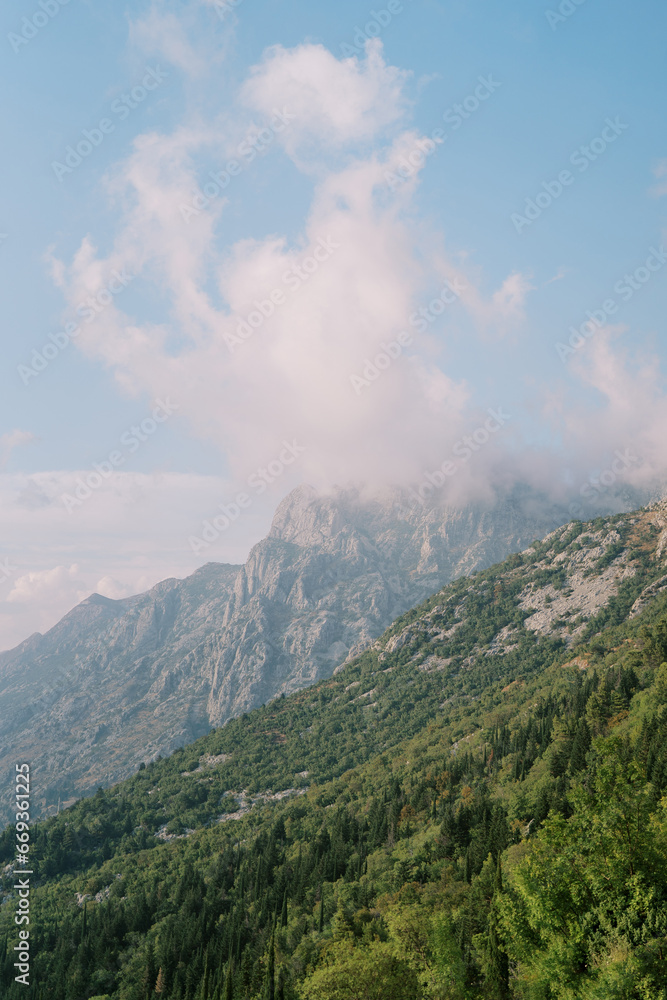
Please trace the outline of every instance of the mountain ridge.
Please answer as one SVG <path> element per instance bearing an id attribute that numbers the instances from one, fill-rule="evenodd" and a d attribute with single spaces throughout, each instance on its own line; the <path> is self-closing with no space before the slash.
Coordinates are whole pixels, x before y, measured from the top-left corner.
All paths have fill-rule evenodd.
<path id="1" fill-rule="evenodd" d="M 55 1000 L 94 994 L 100 1000 L 126 1000 L 158 992 L 170 1000 L 266 997 L 275 974 L 275 996 L 291 1000 L 355 1000 L 359 995 L 424 1000 L 473 996 L 493 1000 L 533 995 L 541 1000 L 581 997 L 635 997 L 660 995 L 667 985 L 664 956 L 667 921 L 667 808 L 667 597 L 663 507 L 567 524 L 505 561 L 448 584 L 400 617 L 363 653 L 312 687 L 270 701 L 164 758 L 143 764 L 134 776 L 31 828 L 35 901 L 40 917 L 34 930 L 35 970 Z M 0 935 L 10 927 L 16 900 L 15 831 L 0 833 Z M 0 973 L 14 998 L 12 952 L 0 948 Z M 596 599 L 583 610 L 574 580 L 581 575 Z"/>
<path id="2" fill-rule="evenodd" d="M 380 498 L 364 498 L 357 489 L 320 495 L 308 487 L 299 487 L 279 504 L 269 535 L 254 547 L 244 566 L 209 563 L 184 580 L 163 580 L 147 593 L 119 600 L 89 596 L 46 634 L 0 656 L 0 775 L 10 770 L 17 753 L 31 755 L 44 792 L 36 814 L 121 779 L 142 761 L 164 754 L 257 705 L 315 682 L 368 647 L 395 618 L 453 578 L 494 562 L 536 537 L 554 515 L 525 514 L 536 497 L 511 495 L 495 505 L 454 511 L 406 507 L 404 494 L 390 491 Z M 6 805 L 8 793 L 2 792 L 0 806 Z"/>

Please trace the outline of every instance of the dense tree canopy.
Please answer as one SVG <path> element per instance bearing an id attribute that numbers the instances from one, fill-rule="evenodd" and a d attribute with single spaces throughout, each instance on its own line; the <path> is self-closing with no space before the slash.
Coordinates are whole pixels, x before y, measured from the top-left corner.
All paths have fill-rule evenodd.
<path id="1" fill-rule="evenodd" d="M 415 639 L 380 659 L 371 650 L 328 681 L 250 713 L 166 759 L 150 763 L 129 781 L 77 804 L 32 829 L 31 983 L 30 991 L 14 981 L 14 827 L 0 835 L 0 859 L 6 866 L 0 920 L 0 987 L 2 998 L 40 1000 L 354 1000 L 447 1000 L 527 998 L 531 1000 L 657 1000 L 667 989 L 667 600 L 661 595 L 631 621 L 627 613 L 646 582 L 639 554 L 637 576 L 576 649 L 524 631 L 514 596 L 526 577 L 508 578 L 506 565 L 459 582 L 396 625 L 414 624 Z M 475 613 L 438 652 L 447 658 L 447 670 L 420 669 L 434 644 L 419 637 L 420 616 L 428 611 L 450 629 L 465 591 Z M 517 623 L 517 647 L 501 657 L 484 645 L 509 621 Z"/>

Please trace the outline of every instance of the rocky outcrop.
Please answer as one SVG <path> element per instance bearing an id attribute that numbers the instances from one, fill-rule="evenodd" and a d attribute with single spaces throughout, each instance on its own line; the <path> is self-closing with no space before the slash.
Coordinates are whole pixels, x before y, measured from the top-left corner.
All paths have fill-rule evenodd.
<path id="1" fill-rule="evenodd" d="M 254 547 L 244 567 L 209 563 L 185 580 L 166 580 L 143 595 L 116 601 L 93 594 L 43 636 L 36 634 L 12 651 L 0 654 L 0 804 L 6 816 L 14 764 L 25 759 L 33 764 L 34 814 L 52 811 L 58 804 L 121 780 L 139 764 L 190 741 L 248 709 L 333 673 L 335 668 L 372 643 L 395 618 L 452 579 L 499 561 L 568 519 L 564 511 L 545 510 L 548 505 L 517 493 L 491 505 L 444 511 L 408 503 L 405 495 L 395 491 L 369 498 L 352 489 L 322 495 L 302 486 L 280 503 L 268 536 Z"/>

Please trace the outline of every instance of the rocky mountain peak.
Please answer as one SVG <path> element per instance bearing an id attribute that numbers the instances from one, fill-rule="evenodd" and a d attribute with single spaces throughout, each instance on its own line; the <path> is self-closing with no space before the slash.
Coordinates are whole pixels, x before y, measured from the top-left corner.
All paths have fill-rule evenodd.
<path id="1" fill-rule="evenodd" d="M 395 618 L 453 579 L 497 562 L 568 519 L 528 495 L 514 494 L 489 504 L 448 511 L 409 503 L 406 494 L 389 490 L 373 498 L 352 487 L 319 494 L 310 486 L 300 486 L 279 504 L 268 536 L 255 545 L 244 567 L 208 563 L 185 580 L 168 579 L 143 594 L 116 601 L 92 594 L 49 631 L 0 656 L 0 785 L 22 753 L 30 755 L 42 797 L 35 809 L 47 812 L 52 806 L 123 778 L 140 763 L 168 752 L 246 710 L 332 674 L 335 668 L 368 647 Z"/>

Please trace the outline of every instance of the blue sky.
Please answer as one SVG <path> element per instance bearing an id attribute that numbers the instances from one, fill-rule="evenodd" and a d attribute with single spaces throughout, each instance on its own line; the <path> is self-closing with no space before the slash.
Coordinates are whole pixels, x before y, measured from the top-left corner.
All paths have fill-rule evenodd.
<path id="1" fill-rule="evenodd" d="M 3 523 L 0 554 L 9 564 L 0 585 L 0 649 L 46 627 L 93 589 L 119 597 L 211 560 L 239 561 L 265 530 L 279 498 L 303 478 L 323 487 L 349 480 L 416 484 L 446 460 L 456 442 L 483 425 L 489 408 L 503 406 L 512 419 L 463 469 L 445 499 L 456 504 L 483 497 L 513 478 L 574 495 L 630 445 L 637 454 L 624 468 L 630 482 L 643 486 L 664 478 L 662 354 L 666 271 L 660 256 L 665 227 L 665 7 L 653 1 L 632 10 L 615 0 L 535 4 L 414 0 L 374 6 L 350 0 L 328 5 L 254 0 L 151 4 L 44 0 L 46 14 L 37 2 L 2 10 L 0 76 L 4 140 L 0 257 L 3 298 L 0 452 Z M 93 324 L 77 317 L 81 332 L 32 376 L 25 369 L 91 293 L 106 302 Z M 183 214 L 210 177 L 234 160 L 240 172 L 187 221 Z M 214 542 L 198 547 L 204 524 L 243 493 L 250 501 Z M 78 505 L 66 502 L 78 482 L 120 449 L 118 465 Z M 418 333 L 408 317 L 437 300 L 447 281 L 465 289 Z M 234 331 L 273 292 L 284 297 L 244 343 L 233 344 Z M 616 308 L 570 351 L 570 332 L 608 302 Z M 311 258 L 321 241 L 327 246 L 307 280 L 282 281 L 286 269 Z M 381 372 L 372 362 L 404 329 L 413 335 Z M 100 143 L 67 172 L 67 149 L 86 140 Z M 262 493 L 247 486 L 249 477 L 274 462 Z M 157 401 L 169 397 L 174 410 L 151 425 Z M 113 296 L 105 290 L 124 267 L 131 277 Z M 127 443 L 143 420 L 149 430 L 134 448 Z M 515 222 L 537 197 L 533 221 Z M 253 138 L 257 154 L 250 160 L 238 151 Z M 302 450 L 284 463 L 286 440 Z"/>

